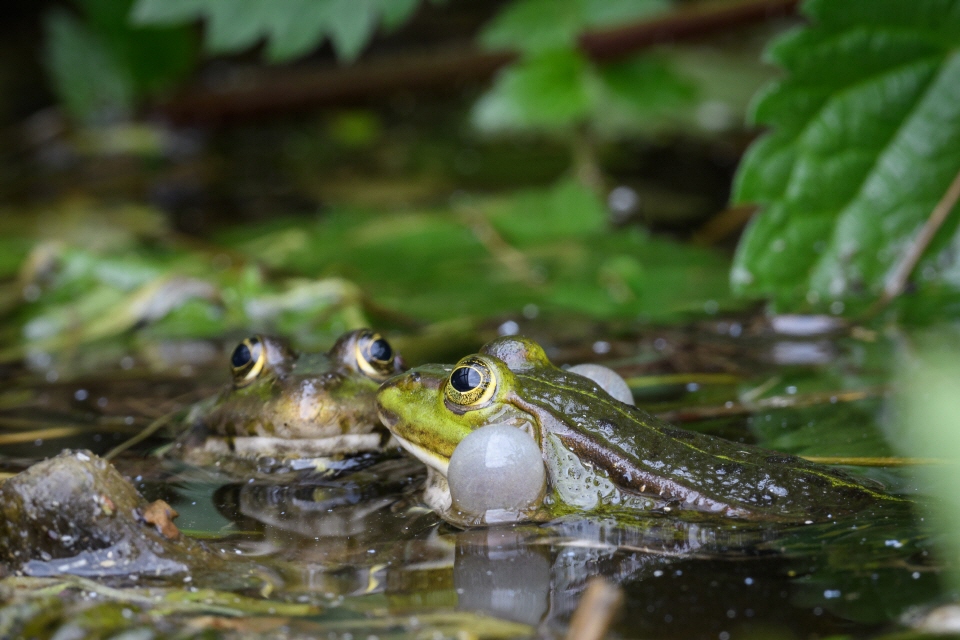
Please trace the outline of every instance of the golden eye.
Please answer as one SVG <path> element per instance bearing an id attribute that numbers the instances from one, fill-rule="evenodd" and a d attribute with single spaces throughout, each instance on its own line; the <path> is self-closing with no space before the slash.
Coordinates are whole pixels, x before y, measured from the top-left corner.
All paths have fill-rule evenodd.
<path id="1" fill-rule="evenodd" d="M 388 342 L 377 333 L 367 332 L 360 335 L 356 342 L 356 358 L 359 369 L 368 376 L 377 379 L 383 379 L 395 373 L 396 369 L 395 363 L 396 357 L 394 351 Z"/>
<path id="2" fill-rule="evenodd" d="M 234 349 L 231 358 L 231 364 L 235 386 L 241 387 L 251 383 L 259 376 L 263 369 L 266 359 L 266 350 L 260 338 L 255 336 L 244 340 Z"/>
<path id="3" fill-rule="evenodd" d="M 478 358 L 471 357 L 461 361 L 450 375 L 444 391 L 447 400 L 457 405 L 474 407 L 485 403 L 491 399 L 496 389 L 496 381 L 494 373 L 486 363 Z"/>

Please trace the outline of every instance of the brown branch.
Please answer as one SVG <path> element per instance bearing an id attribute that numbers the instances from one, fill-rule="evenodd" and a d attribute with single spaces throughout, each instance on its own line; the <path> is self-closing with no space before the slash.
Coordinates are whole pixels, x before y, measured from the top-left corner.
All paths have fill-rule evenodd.
<path id="1" fill-rule="evenodd" d="M 900 457 L 871 457 L 849 456 L 801 456 L 803 459 L 820 464 L 849 466 L 872 467 L 892 467 L 915 466 L 924 466 L 950 464 L 955 462 L 945 458 L 922 458 Z"/>
<path id="2" fill-rule="evenodd" d="M 194 86 L 160 107 L 159 113 L 177 123 L 192 122 L 219 123 L 303 110 L 324 105 L 349 103 L 388 95 L 404 90 L 420 90 L 441 87 L 459 87 L 462 81 L 487 78 L 515 57 L 513 53 L 489 53 L 460 49 L 424 53 L 400 54 L 359 63 L 351 67 L 331 65 L 321 67 L 280 69 L 274 67 L 258 68 L 231 84 L 211 88 Z"/>
<path id="3" fill-rule="evenodd" d="M 310 109 L 329 104 L 346 104 L 382 98 L 400 91 L 440 89 L 447 91 L 460 89 L 464 83 L 486 80 L 500 68 L 516 59 L 515 52 L 486 52 L 463 47 L 374 57 L 345 68 L 334 64 L 298 68 L 256 67 L 246 74 L 240 73 L 229 82 L 214 86 L 195 85 L 157 108 L 159 115 L 178 123 L 221 123 L 227 121 L 256 118 Z M 694 38 L 792 13 L 799 0 L 712 0 L 678 8 L 658 17 L 609 30 L 586 33 L 580 37 L 580 47 L 592 59 L 603 62 L 619 59 L 656 44 Z"/>
<path id="4" fill-rule="evenodd" d="M 623 592 L 618 586 L 601 577 L 594 577 L 589 582 L 571 619 L 569 628 L 565 640 L 602 640 L 606 635 L 614 616 L 619 609 L 623 601 Z"/>
<path id="5" fill-rule="evenodd" d="M 800 0 L 717 0 L 717 1 L 683 5 L 672 11 L 648 20 L 610 30 L 585 33 L 579 39 L 581 48 L 595 61 L 604 62 L 615 60 L 652 45 L 679 40 L 697 38 L 732 28 L 794 13 Z"/>
<path id="6" fill-rule="evenodd" d="M 889 392 L 886 387 L 872 387 L 859 390 L 832 392 L 818 392 L 802 395 L 775 396 L 751 401 L 714 406 L 697 406 L 657 413 L 658 417 L 668 422 L 689 422 L 740 415 L 749 415 L 763 410 L 785 408 L 797 408 L 839 403 L 854 402 L 884 396 Z"/>

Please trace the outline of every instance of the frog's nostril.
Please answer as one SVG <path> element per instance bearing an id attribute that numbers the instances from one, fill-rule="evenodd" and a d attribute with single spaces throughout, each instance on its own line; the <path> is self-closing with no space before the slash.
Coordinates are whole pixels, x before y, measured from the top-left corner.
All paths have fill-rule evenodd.
<path id="1" fill-rule="evenodd" d="M 412 372 L 408 375 L 410 375 L 410 382 L 413 383 L 419 383 L 421 379 L 421 375 L 417 372 Z"/>

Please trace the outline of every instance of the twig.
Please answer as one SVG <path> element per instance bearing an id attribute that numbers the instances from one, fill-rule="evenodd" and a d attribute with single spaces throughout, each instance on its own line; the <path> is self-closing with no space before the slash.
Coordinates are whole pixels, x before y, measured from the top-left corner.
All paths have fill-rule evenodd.
<path id="1" fill-rule="evenodd" d="M 167 424 L 170 420 L 178 411 L 174 411 L 161 416 L 144 428 L 141 432 L 113 448 L 101 457 L 107 460 L 111 460 L 121 453 L 152 436 L 163 426 Z"/>
<path id="2" fill-rule="evenodd" d="M 26 432 L 36 432 L 42 429 L 65 428 L 92 431 L 104 431 L 122 433 L 132 433 L 136 431 L 136 427 L 128 424 L 121 418 L 110 419 L 106 417 L 101 418 L 97 423 L 85 424 L 79 424 L 74 421 L 49 421 L 0 415 L 0 429 L 7 429 Z"/>
<path id="3" fill-rule="evenodd" d="M 714 215 L 698 229 L 694 233 L 691 239 L 691 243 L 702 246 L 712 246 L 731 236 L 743 228 L 757 210 L 757 206 L 752 204 L 731 206 Z"/>
<path id="4" fill-rule="evenodd" d="M 631 389 L 639 389 L 653 387 L 696 384 L 701 385 L 731 385 L 739 383 L 741 378 L 733 374 L 721 373 L 678 373 L 674 374 L 649 375 L 626 377 L 625 381 Z"/>
<path id="5" fill-rule="evenodd" d="M 652 45 L 665 42 L 700 37 L 739 26 L 793 13 L 800 0 L 721 0 L 683 5 L 672 11 L 648 20 L 610 30 L 585 33 L 579 39 L 580 46 L 593 60 L 602 62 L 615 60 Z"/>
<path id="6" fill-rule="evenodd" d="M 806 460 L 820 464 L 868 467 L 889 467 L 912 466 L 921 466 L 947 464 L 955 462 L 947 459 L 929 458 L 895 457 L 871 457 L 849 456 L 800 456 Z"/>
<path id="7" fill-rule="evenodd" d="M 0 445 L 7 445 L 31 442 L 38 440 L 48 440 L 65 438 L 92 432 L 90 427 L 82 426 L 73 426 L 71 427 L 55 427 L 10 433 L 0 434 Z"/>
<path id="8" fill-rule="evenodd" d="M 600 640 L 606 635 L 613 618 L 623 601 L 623 591 L 618 587 L 600 576 L 591 579 L 571 619 L 570 626 L 566 635 L 566 640 Z"/>
<path id="9" fill-rule="evenodd" d="M 837 392 L 824 392 L 801 395 L 774 396 L 749 402 L 731 403 L 721 406 L 693 407 L 657 413 L 658 417 L 669 422 L 689 422 L 720 417 L 749 414 L 763 409 L 780 408 L 794 408 L 857 401 L 885 395 L 889 390 L 883 386 L 857 390 Z"/>
<path id="10" fill-rule="evenodd" d="M 884 288 L 883 296 L 878 301 L 871 310 L 871 315 L 885 307 L 905 290 L 908 279 L 936 234 L 960 198 L 960 173 L 959 171 L 933 210 L 899 263 L 888 278 Z"/>
<path id="11" fill-rule="evenodd" d="M 474 207 L 465 207 L 462 212 L 461 218 L 484 248 L 520 282 L 533 288 L 537 288 L 543 284 L 543 278 L 530 263 L 524 253 L 514 247 L 502 237 L 487 217 L 484 212 Z"/>

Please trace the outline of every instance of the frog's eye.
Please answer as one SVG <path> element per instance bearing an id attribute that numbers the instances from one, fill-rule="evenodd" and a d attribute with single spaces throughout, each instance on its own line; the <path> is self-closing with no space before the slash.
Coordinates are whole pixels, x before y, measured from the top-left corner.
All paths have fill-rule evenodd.
<path id="1" fill-rule="evenodd" d="M 483 361 L 477 358 L 468 358 L 463 360 L 454 368 L 444 389 L 446 399 L 454 404 L 467 407 L 473 407 L 484 404 L 492 398 L 497 386 L 495 375 L 489 366 Z"/>
<path id="2" fill-rule="evenodd" d="M 263 370 L 266 359 L 266 351 L 260 337 L 252 337 L 242 341 L 234 350 L 231 357 L 231 366 L 234 378 L 234 384 L 239 387 L 244 386 L 254 381 Z"/>
<path id="3" fill-rule="evenodd" d="M 396 356 L 390 344 L 378 334 L 370 332 L 365 332 L 359 336 L 356 342 L 356 358 L 359 369 L 368 376 L 377 379 L 385 379 L 396 372 Z"/>

